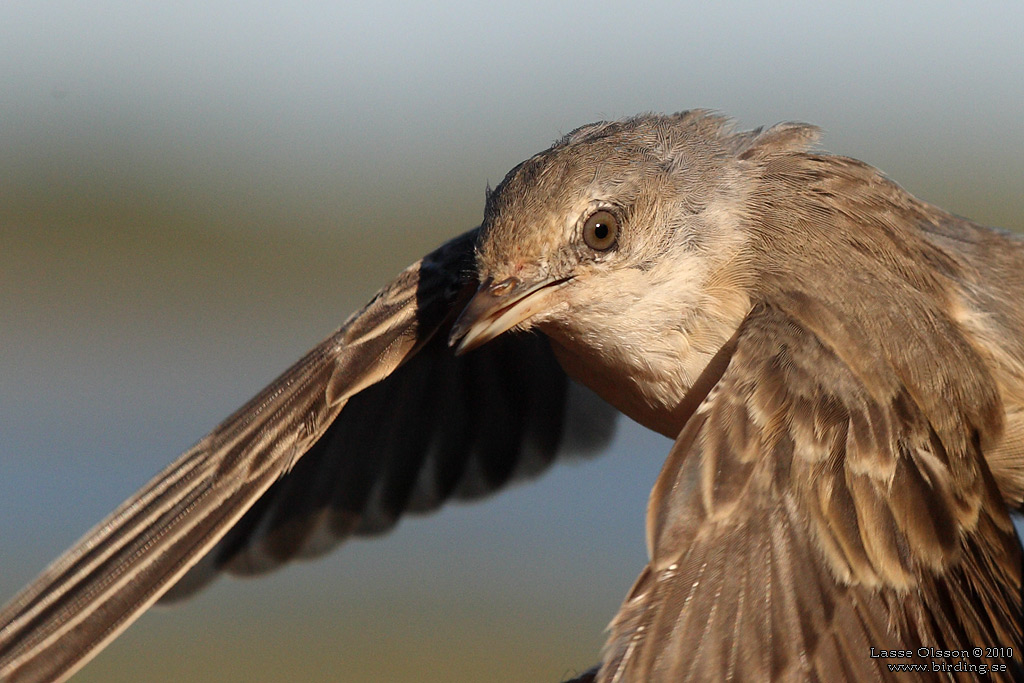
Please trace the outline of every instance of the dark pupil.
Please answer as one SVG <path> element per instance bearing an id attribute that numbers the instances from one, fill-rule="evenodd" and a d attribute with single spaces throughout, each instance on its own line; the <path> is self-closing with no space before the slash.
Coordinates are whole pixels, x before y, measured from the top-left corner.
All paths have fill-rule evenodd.
<path id="1" fill-rule="evenodd" d="M 600 222 L 595 224 L 594 229 L 594 233 L 595 237 L 599 240 L 603 240 L 607 237 L 609 233 L 609 229 L 607 225 Z"/>

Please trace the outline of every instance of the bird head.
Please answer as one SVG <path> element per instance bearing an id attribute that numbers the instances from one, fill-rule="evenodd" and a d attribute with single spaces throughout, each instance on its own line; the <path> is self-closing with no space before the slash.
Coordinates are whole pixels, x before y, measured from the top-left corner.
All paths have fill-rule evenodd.
<path id="1" fill-rule="evenodd" d="M 724 288 L 737 288 L 745 278 L 743 208 L 750 187 L 738 155 L 755 137 L 750 133 L 731 133 L 727 119 L 699 111 L 667 116 L 642 116 L 618 122 L 599 122 L 574 130 L 549 149 L 517 165 L 489 195 L 477 248 L 478 290 L 453 329 L 450 340 L 465 353 L 508 330 L 538 326 L 553 336 L 594 337 L 596 343 L 607 343 L 598 338 L 622 333 L 622 325 L 666 325 L 681 327 Z"/>

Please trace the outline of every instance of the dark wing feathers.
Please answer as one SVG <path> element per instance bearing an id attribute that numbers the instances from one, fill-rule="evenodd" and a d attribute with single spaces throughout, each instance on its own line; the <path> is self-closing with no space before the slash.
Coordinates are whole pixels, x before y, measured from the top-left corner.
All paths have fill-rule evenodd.
<path id="1" fill-rule="evenodd" d="M 416 359 L 397 369 L 390 377 L 352 397 L 341 414 L 287 476 L 275 483 L 207 556 L 167 596 L 172 599 L 187 595 L 223 570 L 241 574 L 263 573 L 293 558 L 320 555 L 352 535 L 371 535 L 388 531 L 404 513 L 431 512 L 450 499 L 470 499 L 493 492 L 515 479 L 537 474 L 552 463 L 561 446 L 596 445 L 564 442 L 567 413 L 601 419 L 587 436 L 602 443 L 611 436 L 612 411 L 585 390 L 569 382 L 552 355 L 545 338 L 534 335 L 509 335 L 497 338 L 478 351 L 458 358 L 446 351 L 444 335 L 439 334 L 421 350 Z"/>
<path id="2" fill-rule="evenodd" d="M 387 531 L 404 512 L 432 510 L 451 497 L 471 497 L 493 491 L 517 476 L 536 473 L 553 460 L 556 448 L 578 432 L 570 423 L 579 416 L 594 430 L 580 444 L 594 446 L 609 439 L 614 412 L 591 397 L 565 403 L 581 393 L 557 366 L 545 340 L 533 336 L 513 337 L 459 359 L 445 346 L 449 328 L 477 284 L 473 261 L 475 230 L 449 242 L 406 270 L 343 326 L 99 524 L 0 611 L 0 681 L 52 681 L 69 676 L 182 578 L 177 594 L 192 592 L 223 569 L 243 573 L 266 570 L 293 557 L 320 553 L 347 536 Z"/>
<path id="3" fill-rule="evenodd" d="M 1015 660 L 966 659 L 974 663 L 1008 663 L 1007 681 L 1021 676 L 1021 556 L 1018 542 L 995 483 L 982 459 L 980 425 L 942 421 L 941 431 L 904 388 L 894 386 L 889 394 L 867 385 L 801 324 L 776 308 L 757 306 L 740 329 L 726 369 L 681 433 L 652 494 L 648 517 L 651 560 L 613 622 L 599 681 L 820 680 L 908 680 L 908 673 L 890 673 L 885 660 L 870 657 L 870 649 L 959 649 L 996 644 L 1014 648 Z M 946 680 L 945 674 L 923 673 L 920 680 Z"/>

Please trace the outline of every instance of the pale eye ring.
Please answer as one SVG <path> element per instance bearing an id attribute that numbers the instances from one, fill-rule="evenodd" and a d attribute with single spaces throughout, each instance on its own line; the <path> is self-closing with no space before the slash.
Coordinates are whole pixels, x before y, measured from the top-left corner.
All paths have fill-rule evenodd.
<path id="1" fill-rule="evenodd" d="M 618 219 L 610 211 L 601 209 L 594 212 L 587 218 L 583 226 L 583 238 L 588 247 L 597 251 L 605 251 L 612 248 L 617 242 L 619 227 Z"/>

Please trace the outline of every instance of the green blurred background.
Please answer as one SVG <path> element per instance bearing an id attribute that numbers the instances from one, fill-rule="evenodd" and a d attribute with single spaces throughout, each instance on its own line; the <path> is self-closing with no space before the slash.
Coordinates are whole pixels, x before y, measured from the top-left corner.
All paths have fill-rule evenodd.
<path id="1" fill-rule="evenodd" d="M 1022 3 L 857 4 L 659 3 L 434 3 L 430 4 L 234 3 L 216 1 L 156 7 L 124 2 L 0 3 L 0 600 L 5 600 L 85 530 L 341 321 L 391 275 L 436 244 L 478 222 L 486 183 L 497 184 L 507 169 L 581 123 L 637 113 L 709 106 L 733 115 L 746 127 L 799 118 L 825 127 L 824 148 L 870 161 L 926 200 L 988 224 L 1024 228 L 1024 52 L 1021 48 Z M 643 515 L 646 498 L 668 446 L 666 440 L 624 423 L 610 455 L 557 468 L 537 484 L 519 486 L 485 503 L 453 506 L 434 516 L 408 520 L 384 540 L 352 543 L 322 561 L 293 566 L 258 581 L 223 580 L 187 604 L 150 612 L 77 676 L 82 681 L 556 681 L 597 661 L 604 626 L 644 561 Z"/>

